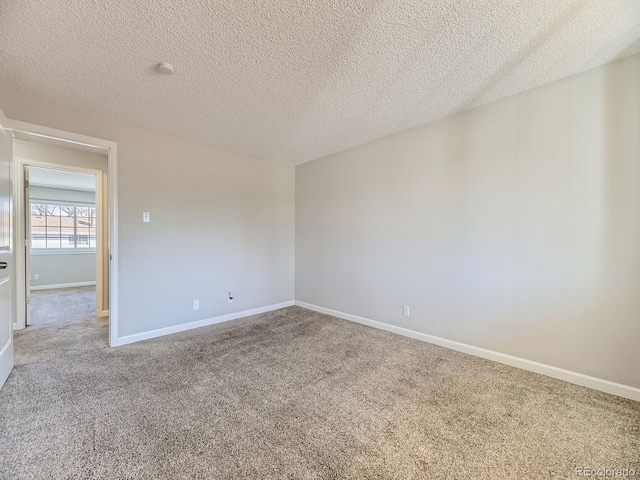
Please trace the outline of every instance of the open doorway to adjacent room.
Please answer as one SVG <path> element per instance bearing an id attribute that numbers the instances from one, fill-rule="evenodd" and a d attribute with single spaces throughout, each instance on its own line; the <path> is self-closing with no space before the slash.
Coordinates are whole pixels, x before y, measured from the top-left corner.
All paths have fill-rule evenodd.
<path id="1" fill-rule="evenodd" d="M 60 327 L 76 324 L 95 325 L 109 321 L 109 237 L 107 176 L 108 172 L 108 151 L 104 148 L 77 144 L 15 132 L 13 142 L 13 152 L 16 163 L 16 182 L 18 186 L 16 212 L 19 239 L 24 239 L 23 245 L 17 245 L 16 251 L 22 254 L 22 262 L 17 262 L 19 270 L 18 282 L 24 289 L 24 315 L 19 310 L 17 327 Z"/>
<path id="2" fill-rule="evenodd" d="M 26 326 L 50 323 L 62 323 L 79 318 L 90 318 L 101 313 L 97 308 L 96 267 L 98 215 L 96 205 L 96 191 L 97 175 L 49 168 L 25 166 L 25 205 L 28 246 L 25 277 L 28 285 L 28 297 L 26 319 Z"/>

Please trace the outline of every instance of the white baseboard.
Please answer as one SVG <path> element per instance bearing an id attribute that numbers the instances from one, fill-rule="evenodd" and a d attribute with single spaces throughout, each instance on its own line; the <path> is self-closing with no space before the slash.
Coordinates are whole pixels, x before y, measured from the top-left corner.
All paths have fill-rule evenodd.
<path id="1" fill-rule="evenodd" d="M 95 286 L 97 282 L 93 281 L 88 282 L 81 282 L 62 284 L 45 285 L 35 286 L 31 286 L 30 289 L 31 291 L 38 290 L 61 289 L 64 288 L 69 288 L 87 286 Z"/>
<path id="2" fill-rule="evenodd" d="M 454 341 L 431 335 L 422 333 L 338 311 L 295 300 L 294 305 L 307 309 L 401 335 L 491 360 L 504 364 L 552 377 L 585 387 L 630 399 L 640 402 L 640 388 L 625 385 L 563 369 L 521 358 Z"/>
<path id="3" fill-rule="evenodd" d="M 158 337 L 202 327 L 229 321 L 276 310 L 294 305 L 294 300 L 280 303 L 234 313 L 209 318 L 197 321 L 186 323 L 145 332 L 119 337 L 115 346 L 120 346 Z"/>

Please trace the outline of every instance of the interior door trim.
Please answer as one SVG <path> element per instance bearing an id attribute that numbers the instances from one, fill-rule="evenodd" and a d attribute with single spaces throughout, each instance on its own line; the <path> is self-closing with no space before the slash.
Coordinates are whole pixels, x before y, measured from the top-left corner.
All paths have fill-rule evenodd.
<path id="1" fill-rule="evenodd" d="M 6 125 L 8 130 L 16 131 L 35 136 L 87 146 L 103 148 L 107 149 L 108 163 L 107 187 L 109 201 L 108 210 L 109 235 L 106 247 L 109 255 L 109 346 L 115 346 L 119 344 L 118 326 L 119 316 L 118 299 L 119 268 L 118 261 L 119 257 L 118 238 L 118 146 L 117 142 L 21 121 L 8 119 Z M 14 236 L 15 253 L 20 253 L 20 259 L 16 259 L 16 274 L 24 275 L 24 244 L 25 240 L 23 230 L 16 228 Z M 21 292 L 18 287 L 18 310 L 23 312 L 22 316 L 23 322 L 26 298 L 25 285 L 24 279 L 16 278 L 16 287 L 22 286 Z M 19 191 L 23 190 L 23 186 L 13 182 L 13 201 L 15 206 L 20 196 Z M 14 169 L 14 178 L 17 178 L 17 168 L 15 164 Z"/>

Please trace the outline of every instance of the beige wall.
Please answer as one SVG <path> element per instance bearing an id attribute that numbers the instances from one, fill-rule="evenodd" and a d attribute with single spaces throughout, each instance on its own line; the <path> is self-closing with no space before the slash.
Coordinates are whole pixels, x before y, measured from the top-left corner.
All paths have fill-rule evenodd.
<path id="1" fill-rule="evenodd" d="M 108 159 L 106 154 L 95 153 L 77 149 L 16 138 L 13 141 L 13 155 L 16 157 L 68 166 L 99 170 L 106 173 L 108 172 Z"/>
<path id="2" fill-rule="evenodd" d="M 96 256 L 95 252 L 62 253 L 43 253 L 30 254 L 30 270 L 32 277 L 29 285 L 32 290 L 55 287 L 56 288 L 82 283 L 96 283 Z M 36 281 L 35 277 L 36 273 L 39 277 Z"/>
<path id="3" fill-rule="evenodd" d="M 0 90 L 0 108 L 10 118 L 93 136 L 118 142 L 119 166 L 119 335 L 123 336 L 292 300 L 294 292 L 294 167 L 262 160 L 57 105 L 34 100 Z M 142 211 L 151 212 L 151 223 L 142 223 Z M 227 304 L 227 293 L 231 289 L 235 295 L 234 304 Z M 200 311 L 192 311 L 193 299 L 200 299 Z"/>
<path id="4" fill-rule="evenodd" d="M 298 167 L 296 171 L 296 300 L 309 303 L 640 388 L 640 116 L 640 56 L 636 56 L 433 123 Z M 411 318 L 402 317 L 403 305 L 411 306 Z"/>

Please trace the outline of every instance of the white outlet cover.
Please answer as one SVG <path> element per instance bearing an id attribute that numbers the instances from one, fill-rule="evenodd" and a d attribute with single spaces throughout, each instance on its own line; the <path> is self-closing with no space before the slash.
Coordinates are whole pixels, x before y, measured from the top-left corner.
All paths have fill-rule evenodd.
<path id="1" fill-rule="evenodd" d="M 405 305 L 404 307 L 403 305 L 403 315 L 406 317 L 410 317 L 410 307 Z"/>
<path id="2" fill-rule="evenodd" d="M 193 309 L 194 311 L 199 310 L 199 300 L 194 300 L 193 303 Z"/>

